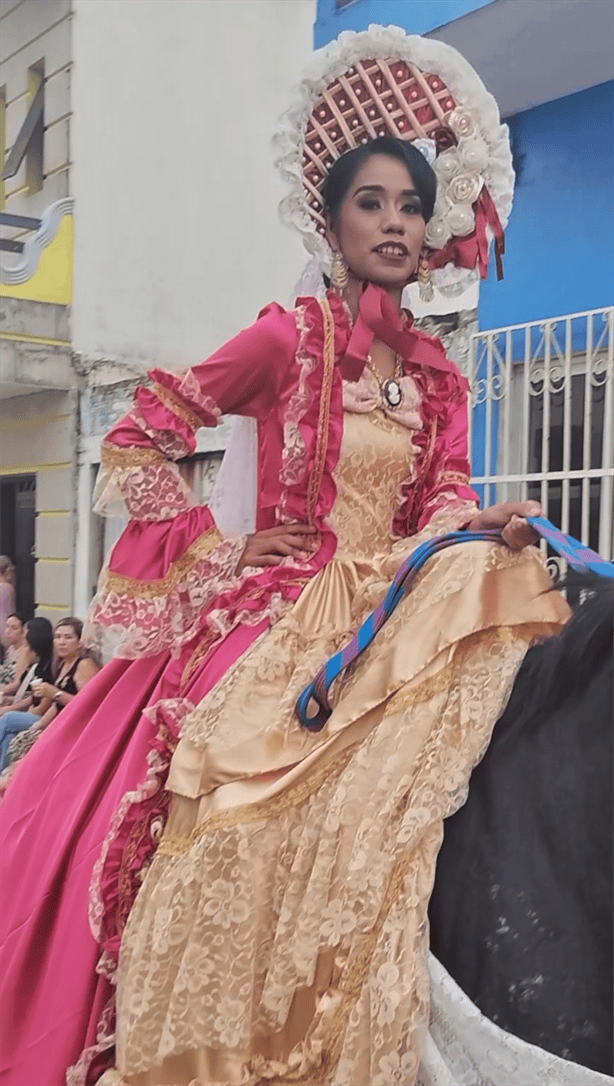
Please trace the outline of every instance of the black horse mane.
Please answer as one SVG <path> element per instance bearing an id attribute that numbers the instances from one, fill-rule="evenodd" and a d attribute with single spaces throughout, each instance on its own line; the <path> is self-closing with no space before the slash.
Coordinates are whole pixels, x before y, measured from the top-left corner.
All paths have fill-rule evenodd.
<path id="1" fill-rule="evenodd" d="M 570 576 L 558 587 L 564 587 L 574 594 L 581 593 L 584 598 L 575 608 L 570 620 L 557 635 L 534 645 L 528 650 L 517 676 L 509 701 L 504 712 L 497 723 L 493 740 L 505 729 L 508 721 L 522 721 L 522 727 L 534 729 L 576 690 L 582 689 L 601 669 L 612 665 L 614 646 L 614 580 L 594 575 Z"/>

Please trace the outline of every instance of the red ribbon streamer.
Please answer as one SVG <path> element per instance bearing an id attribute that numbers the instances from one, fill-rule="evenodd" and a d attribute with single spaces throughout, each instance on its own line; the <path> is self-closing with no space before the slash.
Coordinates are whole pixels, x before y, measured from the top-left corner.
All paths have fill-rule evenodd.
<path id="1" fill-rule="evenodd" d="M 503 270 L 502 257 L 505 247 L 504 232 L 494 203 L 486 186 L 484 185 L 474 206 L 475 214 L 475 227 L 473 232 L 465 238 L 453 237 L 443 249 L 432 251 L 428 258 L 430 268 L 440 268 L 451 262 L 459 267 L 472 268 L 479 267 L 481 279 L 486 279 L 488 268 L 488 242 L 486 227 L 490 226 L 494 234 L 497 275 L 498 280 L 503 280 Z"/>

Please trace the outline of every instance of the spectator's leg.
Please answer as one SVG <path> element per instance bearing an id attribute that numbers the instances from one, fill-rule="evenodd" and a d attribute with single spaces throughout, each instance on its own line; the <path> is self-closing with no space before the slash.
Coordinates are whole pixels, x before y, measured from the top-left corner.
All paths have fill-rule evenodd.
<path id="1" fill-rule="evenodd" d="M 27 728 L 39 719 L 36 714 L 18 711 L 13 711 L 5 714 L 0 720 L 0 773 L 5 767 L 8 760 L 8 750 L 12 737 Z"/>

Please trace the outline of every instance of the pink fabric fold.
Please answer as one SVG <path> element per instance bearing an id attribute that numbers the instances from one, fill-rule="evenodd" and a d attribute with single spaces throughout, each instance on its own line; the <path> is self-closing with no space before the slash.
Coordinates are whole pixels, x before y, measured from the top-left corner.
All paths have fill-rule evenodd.
<path id="1" fill-rule="evenodd" d="M 195 506 L 170 520 L 151 522 L 131 520 L 114 547 L 109 564 L 110 571 L 141 580 L 151 580 L 165 577 L 173 563 L 184 554 L 190 545 L 206 532 L 215 527 L 215 519 L 207 506 Z"/>
<path id="2" fill-rule="evenodd" d="M 198 703 L 266 627 L 266 622 L 255 627 L 241 626 L 232 632 L 182 688 L 181 678 L 189 648 L 181 660 L 174 660 L 166 653 L 138 660 L 113 660 L 89 683 L 42 736 L 18 768 L 8 788 L 0 814 L 0 854 L 2 858 L 2 908 L 0 912 L 0 975 L 2 979 L 2 1049 L 0 1053 L 0 1085 L 8 1086 L 65 1086 L 67 1068 L 76 1062 L 83 1049 L 95 1045 L 99 1019 L 113 992 L 110 981 L 96 971 L 102 948 L 116 958 L 120 925 L 139 886 L 138 867 L 156 847 L 149 832 L 151 821 L 165 812 L 164 785 L 181 721 L 190 706 Z M 97 921 L 102 946 L 93 937 L 88 920 L 88 902 L 93 869 L 123 797 L 143 787 L 151 768 L 150 757 L 153 750 L 161 757 L 155 791 L 150 789 L 146 803 L 129 804 L 106 853 L 100 877 L 103 910 Z M 139 854 L 126 869 L 121 902 L 113 875 L 119 872 L 127 840 L 142 831 Z M 185 700 L 182 713 L 170 715 L 154 708 L 180 693 Z"/>
<path id="3" fill-rule="evenodd" d="M 341 365 L 342 374 L 345 379 L 355 381 L 360 378 L 374 339 L 385 343 L 406 360 L 415 359 L 418 353 L 421 366 L 444 373 L 452 372 L 455 368 L 447 357 L 439 341 L 417 335 L 412 329 L 413 319 L 410 314 L 400 315 L 390 296 L 383 289 L 369 283 L 363 291 L 359 303 L 359 309 Z"/>

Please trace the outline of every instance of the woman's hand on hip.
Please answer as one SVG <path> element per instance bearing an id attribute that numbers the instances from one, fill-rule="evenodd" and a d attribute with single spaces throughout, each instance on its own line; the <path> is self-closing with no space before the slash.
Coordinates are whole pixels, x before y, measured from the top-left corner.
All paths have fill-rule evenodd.
<path id="1" fill-rule="evenodd" d="M 248 536 L 245 548 L 237 566 L 237 574 L 247 566 L 264 567 L 270 565 L 278 565 L 287 557 L 305 559 L 312 554 L 316 530 L 312 525 L 297 523 L 280 525 L 273 528 L 256 532 Z"/>
<path id="2" fill-rule="evenodd" d="M 534 500 L 523 502 L 508 502 L 496 505 L 483 510 L 473 518 L 468 527 L 472 531 L 495 529 L 501 530 L 502 540 L 513 550 L 520 550 L 527 546 L 538 542 L 539 536 L 535 529 L 530 526 L 525 518 L 529 516 L 539 516 L 543 513 L 540 504 Z"/>

